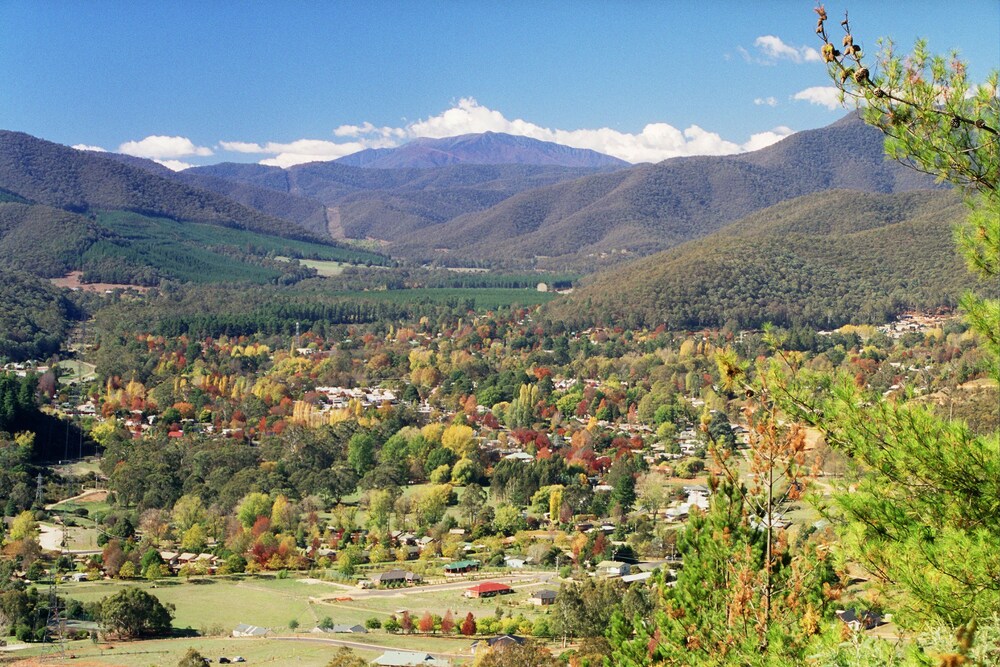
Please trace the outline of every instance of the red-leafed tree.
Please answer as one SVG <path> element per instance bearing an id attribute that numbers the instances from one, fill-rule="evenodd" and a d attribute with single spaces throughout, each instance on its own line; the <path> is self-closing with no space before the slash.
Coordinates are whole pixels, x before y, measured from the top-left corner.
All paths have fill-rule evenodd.
<path id="1" fill-rule="evenodd" d="M 455 627 L 455 623 L 452 612 L 451 610 L 447 610 L 441 621 L 441 630 L 442 634 L 448 634 L 452 632 Z"/>
<path id="2" fill-rule="evenodd" d="M 429 611 L 425 611 L 425 612 L 418 622 L 418 629 L 421 631 L 419 632 L 428 633 L 434 630 L 434 623 L 432 615 Z"/>
<path id="3" fill-rule="evenodd" d="M 474 616 L 472 612 L 468 612 L 460 627 L 461 634 L 467 636 L 471 636 L 475 634 L 477 630 L 477 625 Z"/>

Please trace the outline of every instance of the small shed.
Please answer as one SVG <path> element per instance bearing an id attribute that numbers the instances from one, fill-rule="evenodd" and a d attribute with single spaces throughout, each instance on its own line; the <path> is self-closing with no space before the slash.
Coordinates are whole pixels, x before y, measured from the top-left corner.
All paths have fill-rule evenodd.
<path id="1" fill-rule="evenodd" d="M 248 624 L 238 624 L 232 632 L 232 637 L 264 637 L 271 633 L 271 629 Z"/>
<path id="2" fill-rule="evenodd" d="M 550 589 L 542 589 L 533 593 L 529 599 L 530 603 L 540 606 L 547 606 L 555 603 L 557 592 Z"/>

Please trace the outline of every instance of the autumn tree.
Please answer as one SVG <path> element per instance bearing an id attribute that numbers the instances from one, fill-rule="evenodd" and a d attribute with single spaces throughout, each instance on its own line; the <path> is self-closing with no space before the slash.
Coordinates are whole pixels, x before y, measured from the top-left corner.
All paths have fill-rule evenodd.
<path id="1" fill-rule="evenodd" d="M 475 618 L 472 612 L 468 612 L 460 627 L 461 634 L 465 636 L 470 636 L 475 635 L 477 628 Z"/>
<path id="2" fill-rule="evenodd" d="M 425 611 L 425 612 L 418 621 L 418 628 L 420 632 L 427 633 L 434 631 L 434 622 L 433 617 L 429 611 Z"/>
<path id="3" fill-rule="evenodd" d="M 449 634 L 455 629 L 455 621 L 451 610 L 449 608 L 442 618 L 440 627 L 442 634 Z"/>

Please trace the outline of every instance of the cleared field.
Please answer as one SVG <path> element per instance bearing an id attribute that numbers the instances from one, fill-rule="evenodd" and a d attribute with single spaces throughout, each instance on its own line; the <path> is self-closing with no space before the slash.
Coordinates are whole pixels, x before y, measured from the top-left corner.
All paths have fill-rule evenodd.
<path id="1" fill-rule="evenodd" d="M 498 607 L 504 610 L 504 616 L 523 614 L 530 619 L 548 612 L 527 602 L 532 592 L 542 586 L 537 576 L 517 575 L 512 583 L 514 594 L 479 600 L 464 598 L 464 588 L 489 578 L 481 575 L 477 580 L 449 580 L 444 590 L 439 586 L 404 588 L 389 592 L 371 592 L 340 584 L 312 579 L 280 579 L 270 576 L 223 577 L 183 579 L 164 579 L 156 582 L 138 581 L 102 581 L 73 583 L 60 588 L 61 595 L 85 602 L 98 600 L 128 586 L 139 587 L 156 596 L 161 602 L 176 605 L 174 628 L 199 631 L 220 625 L 227 633 L 240 623 L 269 627 L 279 632 L 288 632 L 289 621 L 296 620 L 302 630 L 311 629 L 326 617 L 339 624 L 361 624 L 372 616 L 383 620 L 405 608 L 416 619 L 426 611 L 441 615 L 450 609 L 459 623 L 470 610 L 476 617 L 492 616 Z M 394 636 L 379 631 L 366 636 L 380 644 L 395 642 Z M 491 580 L 510 582 L 510 576 L 498 573 Z M 559 587 L 555 581 L 547 586 Z M 337 597 L 351 600 L 336 601 Z"/>
<path id="2" fill-rule="evenodd" d="M 309 633 L 311 629 L 327 616 L 336 624 L 361 624 L 372 616 L 384 621 L 390 615 L 408 609 L 415 622 L 427 611 L 441 616 L 450 609 L 458 624 L 470 610 L 477 618 L 492 617 L 499 607 L 505 617 L 522 614 L 531 619 L 549 611 L 527 603 L 531 592 L 543 586 L 558 587 L 557 581 L 542 582 L 549 573 L 527 573 L 513 576 L 514 594 L 479 600 L 463 598 L 463 592 L 474 580 L 448 580 L 446 584 L 385 591 L 364 591 L 350 586 L 319 580 L 252 576 L 128 582 L 110 581 L 72 583 L 60 587 L 60 595 L 86 602 L 98 600 L 127 586 L 142 587 L 165 603 L 176 605 L 174 629 L 192 636 L 165 640 L 93 644 L 89 641 L 68 643 L 67 652 L 77 656 L 71 664 L 118 665 L 125 667 L 175 664 L 190 646 L 216 661 L 221 656 L 241 655 L 250 663 L 326 665 L 342 641 L 362 645 L 353 647 L 358 655 L 370 662 L 385 648 L 427 651 L 448 657 L 456 664 L 469 664 L 472 638 L 393 634 L 379 630 L 357 635 Z M 226 637 L 239 622 L 271 628 L 281 638 L 247 639 Z M 24 657 L 51 654 L 53 647 L 32 647 L 17 654 Z M 292 619 L 298 622 L 298 633 L 293 633 L 287 626 Z M 493 580 L 511 581 L 510 577 L 494 576 Z M 63 664 L 50 658 L 41 664 Z M 217 636 L 195 636 L 209 631 Z"/>
<path id="3" fill-rule="evenodd" d="M 24 661 L 23 665 L 50 665 L 67 664 L 87 666 L 100 665 L 127 667 L 171 667 L 177 664 L 189 648 L 194 648 L 217 664 L 220 656 L 232 657 L 243 656 L 247 665 L 264 664 L 276 665 L 295 664 L 304 667 L 322 667 L 329 662 L 339 647 L 330 643 L 247 638 L 191 637 L 148 641 L 101 643 L 95 645 L 88 640 L 68 642 L 66 646 L 66 659 L 62 661 L 53 646 L 29 648 L 14 654 L 23 658 L 38 657 L 38 660 Z M 369 662 L 382 653 L 379 649 L 354 651 L 358 656 Z"/>
<path id="4" fill-rule="evenodd" d="M 346 266 L 351 266 L 348 264 L 336 261 L 328 260 L 298 259 L 299 264 L 306 267 L 316 269 L 319 276 L 324 277 L 333 277 L 341 274 Z M 276 257 L 276 259 L 283 261 L 292 261 L 287 257 Z"/>

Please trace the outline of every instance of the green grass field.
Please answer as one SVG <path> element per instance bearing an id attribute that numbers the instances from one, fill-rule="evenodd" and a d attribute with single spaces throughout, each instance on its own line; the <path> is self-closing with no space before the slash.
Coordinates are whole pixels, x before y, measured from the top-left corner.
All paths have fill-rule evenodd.
<path id="1" fill-rule="evenodd" d="M 423 590 L 419 587 L 401 589 L 390 595 L 373 595 L 351 586 L 311 579 L 265 575 L 125 582 L 117 581 L 78 582 L 60 585 L 60 595 L 85 602 L 95 601 L 129 586 L 138 586 L 175 607 L 174 629 L 193 636 L 166 640 L 113 643 L 114 649 L 87 641 L 70 643 L 68 650 L 79 658 L 99 664 L 131 666 L 174 665 L 190 646 L 216 661 L 219 656 L 241 655 L 254 663 L 325 665 L 337 648 L 326 639 L 357 641 L 374 647 L 356 652 L 367 661 L 379 656 L 383 647 L 450 654 L 457 665 L 467 660 L 472 639 L 450 636 L 396 635 L 377 630 L 361 635 L 316 634 L 308 632 L 327 616 L 335 623 L 362 624 L 371 616 L 384 620 L 406 608 L 416 621 L 426 610 L 442 616 L 449 609 L 458 623 L 471 611 L 478 618 L 492 616 L 499 607 L 506 616 L 526 615 L 529 619 L 549 612 L 528 603 L 530 593 L 543 585 L 539 582 L 514 582 L 515 594 L 481 600 L 466 599 L 461 593 L 474 580 L 454 580 L 455 587 L 447 590 Z M 275 639 L 224 639 L 239 622 L 271 628 L 275 635 L 297 636 L 309 641 L 287 641 Z M 38 655 L 53 648 L 31 647 L 23 655 Z M 295 634 L 288 626 L 293 619 L 299 623 Z M 381 570 L 395 565 L 385 564 Z"/>
<path id="2" fill-rule="evenodd" d="M 317 274 L 321 277 L 331 277 L 340 275 L 346 266 L 351 266 L 347 263 L 329 260 L 303 259 L 298 259 L 299 264 L 306 267 L 317 269 Z M 291 258 L 281 256 L 274 258 L 283 261 L 291 261 Z"/>

